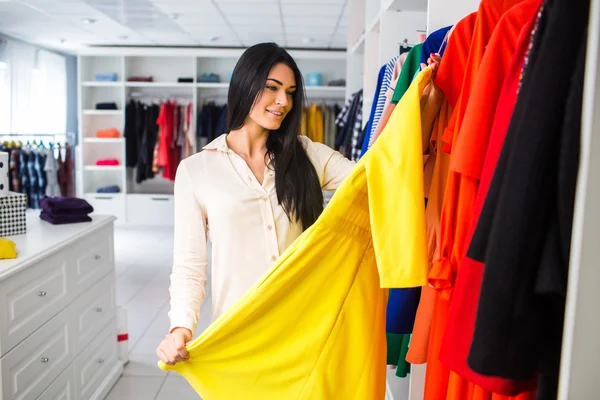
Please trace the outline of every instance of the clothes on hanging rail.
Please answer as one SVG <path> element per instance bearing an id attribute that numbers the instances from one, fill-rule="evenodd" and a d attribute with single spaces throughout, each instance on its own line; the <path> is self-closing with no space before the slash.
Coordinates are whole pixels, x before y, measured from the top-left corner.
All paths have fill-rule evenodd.
<path id="1" fill-rule="evenodd" d="M 313 142 L 317 142 L 325 144 L 333 149 L 335 145 L 335 140 L 338 130 L 335 121 L 336 117 L 340 111 L 340 109 L 337 105 L 315 104 L 311 104 L 303 110 L 302 121 L 301 134 L 310 138 Z"/>
<path id="2" fill-rule="evenodd" d="M 29 208 L 39 209 L 39 201 L 46 196 L 72 196 L 74 177 L 73 161 L 68 163 L 62 160 L 61 148 L 59 144 L 47 146 L 35 143 L 20 144 L 13 142 L 5 142 L 0 145 L 0 150 L 9 153 L 9 190 L 22 193 L 27 195 Z M 62 191 L 58 181 L 62 178 L 64 186 L 64 191 Z M 66 145 L 68 150 L 67 156 L 71 158 L 70 146 Z M 63 164 L 63 170 L 59 172 L 59 164 Z"/>
<path id="3" fill-rule="evenodd" d="M 206 141 L 210 143 L 216 138 L 224 133 L 227 133 L 229 130 L 227 126 L 227 104 L 218 104 L 212 101 L 204 104 L 198 113 L 197 122 L 197 137 L 206 138 Z"/>
<path id="4" fill-rule="evenodd" d="M 362 141 L 359 145 L 360 138 L 363 133 L 362 119 L 363 97 L 363 91 L 362 89 L 357 92 L 353 93 L 344 106 L 336 118 L 336 124 L 338 127 L 338 133 L 335 142 L 335 149 L 339 151 L 345 156 L 350 159 L 355 160 L 359 160 Z"/>
<path id="5" fill-rule="evenodd" d="M 146 103 L 131 99 L 126 108 L 125 136 L 126 140 L 126 165 L 135 169 L 135 182 L 140 183 L 161 173 L 164 178 L 174 180 L 177 166 L 180 161 L 192 153 L 192 144 L 190 140 L 190 130 L 194 128 L 191 119 L 192 107 L 190 103 L 180 104 L 174 100 L 170 100 L 159 103 Z"/>

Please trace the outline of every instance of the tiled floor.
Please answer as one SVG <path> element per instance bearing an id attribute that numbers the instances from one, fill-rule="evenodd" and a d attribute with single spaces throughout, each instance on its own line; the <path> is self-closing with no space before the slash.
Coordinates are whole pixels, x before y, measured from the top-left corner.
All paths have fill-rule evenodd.
<path id="1" fill-rule="evenodd" d="M 117 304 L 127 309 L 129 340 L 129 360 L 123 375 L 106 398 L 106 400 L 198 400 L 198 396 L 184 379 L 176 373 L 165 373 L 157 367 L 156 348 L 169 329 L 168 313 L 169 307 L 169 277 L 172 265 L 173 237 L 172 228 L 124 227 L 119 225 L 115 229 L 115 249 L 117 284 Z M 399 379 L 394 376 L 394 371 L 390 370 L 388 374 L 393 400 L 404 400 L 408 398 L 408 379 Z M 196 336 L 202 333 L 210 323 L 211 298 L 209 285 L 203 306 Z"/>
<path id="2" fill-rule="evenodd" d="M 118 225 L 115 229 L 115 249 L 117 284 L 117 305 L 122 306 L 127 310 L 129 338 L 129 360 L 123 375 L 106 398 L 108 400 L 160 400 L 175 399 L 179 400 L 198 399 L 198 396 L 184 379 L 176 373 L 165 373 L 158 368 L 155 349 L 169 329 L 168 312 L 169 295 L 168 290 L 172 256 L 173 242 L 172 228 L 123 227 Z M 202 311 L 197 334 L 201 333 L 210 323 L 210 304 L 210 287 Z"/>

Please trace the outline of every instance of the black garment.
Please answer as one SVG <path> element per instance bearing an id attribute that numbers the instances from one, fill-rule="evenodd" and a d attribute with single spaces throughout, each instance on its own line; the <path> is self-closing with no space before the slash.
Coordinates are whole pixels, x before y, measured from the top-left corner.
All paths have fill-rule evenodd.
<path id="1" fill-rule="evenodd" d="M 537 372 L 541 373 L 539 398 L 552 398 L 557 382 L 561 345 L 575 187 L 578 168 L 582 91 L 589 1 L 547 0 L 544 4 L 544 13 L 540 22 L 506 139 L 467 256 L 485 263 L 474 334 L 468 360 L 469 366 L 478 373 L 518 380 L 530 379 Z M 556 48 L 561 48 L 561 59 L 567 62 L 556 63 Z"/>
<path id="2" fill-rule="evenodd" d="M 227 109 L 227 105 L 218 105 L 212 102 L 204 105 L 198 115 L 197 128 L 197 136 L 202 137 L 206 137 L 209 143 L 213 140 L 224 133 L 229 132 L 226 125 Z"/>
<path id="3" fill-rule="evenodd" d="M 193 83 L 193 79 L 192 77 L 186 78 L 188 77 L 179 77 L 178 79 L 178 83 Z"/>
<path id="4" fill-rule="evenodd" d="M 40 148 L 35 155 L 35 170 L 37 175 L 38 183 L 38 201 L 45 197 L 46 193 L 47 179 L 46 173 L 44 168 L 46 163 L 47 157 L 45 148 Z"/>
<path id="5" fill-rule="evenodd" d="M 150 105 L 140 105 L 138 108 L 138 116 L 135 118 L 142 122 L 138 132 L 138 161 L 136 171 L 136 182 L 140 183 L 155 176 L 153 170 L 154 151 L 158 137 L 158 126 L 156 122 L 158 118 L 160 109 L 158 105 L 154 104 Z"/>
<path id="6" fill-rule="evenodd" d="M 96 105 L 96 109 L 99 110 L 117 110 L 118 108 L 117 104 L 113 102 L 106 102 L 104 103 L 97 103 Z"/>
<path id="7" fill-rule="evenodd" d="M 126 118 L 125 123 L 124 137 L 126 138 L 126 167 L 136 167 L 138 160 L 138 130 L 141 122 L 137 119 L 139 103 L 132 100 L 126 106 L 125 114 Z"/>
<path id="8" fill-rule="evenodd" d="M 335 149 L 341 150 L 342 146 L 349 140 L 351 139 L 355 124 L 356 120 L 357 113 L 359 110 L 359 106 L 362 106 L 362 90 L 359 90 L 354 97 L 350 106 L 350 109 L 348 113 L 347 119 L 343 120 L 338 126 L 339 128 L 335 143 Z"/>

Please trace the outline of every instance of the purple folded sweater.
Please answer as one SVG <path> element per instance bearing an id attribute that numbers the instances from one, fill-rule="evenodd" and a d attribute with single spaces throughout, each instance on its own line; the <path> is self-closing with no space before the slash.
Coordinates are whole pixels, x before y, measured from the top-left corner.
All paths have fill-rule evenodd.
<path id="1" fill-rule="evenodd" d="M 39 200 L 39 205 L 42 210 L 54 216 L 73 215 L 86 215 L 93 212 L 93 208 L 86 200 L 74 197 L 45 197 Z"/>
<path id="2" fill-rule="evenodd" d="M 41 211 L 40 218 L 54 225 L 69 224 L 73 223 L 88 222 L 93 221 L 88 215 L 82 214 L 76 214 L 68 215 L 70 214 L 54 215 L 50 214 L 45 211 Z"/>

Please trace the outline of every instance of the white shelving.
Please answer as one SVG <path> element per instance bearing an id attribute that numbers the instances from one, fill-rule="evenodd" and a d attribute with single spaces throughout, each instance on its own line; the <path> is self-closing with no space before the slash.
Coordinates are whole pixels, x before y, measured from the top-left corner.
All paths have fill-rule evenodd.
<path id="1" fill-rule="evenodd" d="M 83 110 L 83 114 L 86 115 L 102 115 L 106 116 L 119 115 L 123 115 L 123 110 L 103 110 L 89 109 L 85 109 L 87 110 Z"/>
<path id="2" fill-rule="evenodd" d="M 108 82 L 104 82 L 98 81 L 100 82 L 94 81 L 87 81 L 82 83 L 82 86 L 87 87 L 121 87 L 123 86 L 123 82 L 116 81 L 114 82 L 106 81 Z"/>
<path id="3" fill-rule="evenodd" d="M 113 144 L 115 143 L 122 144 L 124 143 L 124 138 L 103 138 L 85 137 L 83 141 L 86 143 Z"/>
<path id="4" fill-rule="evenodd" d="M 195 86 L 194 83 L 162 82 L 126 82 L 125 85 L 126 87 L 139 88 L 192 88 Z"/>
<path id="5" fill-rule="evenodd" d="M 120 165 L 114 166 L 94 165 L 85 165 L 83 170 L 90 171 L 122 171 L 124 170 L 124 166 Z"/>
<path id="6" fill-rule="evenodd" d="M 238 49 L 124 48 L 85 48 L 79 55 L 79 75 L 80 145 L 77 149 L 77 182 L 78 194 L 102 206 L 102 211 L 121 216 L 117 223 L 125 221 L 136 224 L 150 224 L 167 225 L 172 224 L 173 204 L 173 182 L 160 176 L 139 183 L 135 182 L 136 170 L 126 166 L 126 138 L 105 139 L 96 137 L 96 131 L 113 128 L 124 134 L 126 106 L 131 99 L 170 97 L 188 99 L 194 104 L 192 120 L 197 121 L 198 108 L 207 100 L 225 103 L 229 87 L 229 76 L 243 51 Z M 342 104 L 346 96 L 346 87 L 326 86 L 330 81 L 346 77 L 346 53 L 338 51 L 290 51 L 304 75 L 313 72 L 321 73 L 323 86 L 305 87 L 308 101 L 335 100 Z M 117 74 L 118 82 L 95 82 L 96 75 L 106 73 Z M 121 190 L 118 194 L 96 193 L 98 187 L 118 185 Z M 120 166 L 96 166 L 96 161 L 104 158 L 113 158 L 119 160 Z M 201 76 L 209 73 L 218 74 L 221 82 L 217 83 L 199 81 Z M 96 110 L 96 103 L 114 102 L 119 110 Z M 132 77 L 152 77 L 152 82 L 127 80 Z M 191 83 L 178 83 L 179 78 L 193 79 Z"/>

